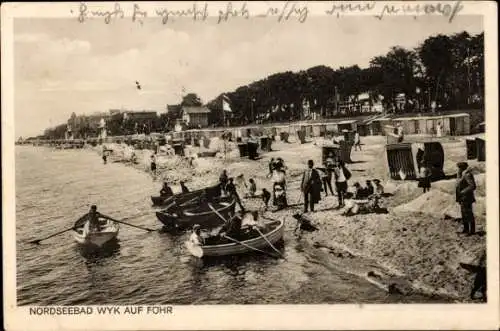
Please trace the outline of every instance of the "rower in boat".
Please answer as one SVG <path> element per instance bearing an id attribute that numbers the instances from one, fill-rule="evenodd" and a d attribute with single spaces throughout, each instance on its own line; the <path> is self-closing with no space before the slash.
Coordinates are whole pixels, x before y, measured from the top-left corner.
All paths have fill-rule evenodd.
<path id="1" fill-rule="evenodd" d="M 172 190 L 169 186 L 167 182 L 165 182 L 164 181 L 163 186 L 160 192 L 160 196 L 165 198 L 169 197 L 173 195 L 173 191 Z"/>
<path id="2" fill-rule="evenodd" d="M 227 223 L 220 229 L 216 237 L 224 237 L 226 236 L 240 240 L 246 240 L 255 237 L 259 237 L 259 232 L 255 230 L 255 227 L 259 227 L 263 230 L 266 231 L 266 226 L 262 224 L 258 224 L 256 220 L 258 217 L 258 212 L 249 212 L 239 211 L 229 219 Z"/>
<path id="3" fill-rule="evenodd" d="M 87 221 L 89 225 L 89 230 L 93 232 L 100 232 L 101 230 L 101 225 L 99 219 L 100 218 L 106 219 L 108 220 L 112 220 L 111 218 L 98 212 L 97 210 L 97 206 L 96 205 L 92 205 L 89 212 L 81 217 L 75 222 L 75 226 L 73 227 L 77 228 L 85 225 Z"/>
<path id="4" fill-rule="evenodd" d="M 240 235 L 242 224 L 242 218 L 239 214 L 235 214 L 220 230 L 218 234 L 218 236 L 222 236 L 227 235 L 231 237 L 236 236 L 236 237 Z"/>

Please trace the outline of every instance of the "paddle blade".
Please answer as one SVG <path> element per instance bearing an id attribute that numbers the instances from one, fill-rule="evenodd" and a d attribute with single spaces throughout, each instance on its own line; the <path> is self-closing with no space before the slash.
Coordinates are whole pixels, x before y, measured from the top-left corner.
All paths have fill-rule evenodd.
<path id="1" fill-rule="evenodd" d="M 196 257 L 200 258 L 203 256 L 203 252 L 202 248 L 191 241 L 186 241 L 185 244 L 186 249 L 188 250 L 190 254 Z"/>

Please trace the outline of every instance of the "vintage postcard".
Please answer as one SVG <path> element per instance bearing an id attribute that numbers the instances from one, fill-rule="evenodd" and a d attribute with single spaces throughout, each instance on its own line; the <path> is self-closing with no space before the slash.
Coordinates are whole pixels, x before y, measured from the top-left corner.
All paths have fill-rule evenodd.
<path id="1" fill-rule="evenodd" d="M 499 322 L 498 107 L 497 3 L 484 1 L 206 2 L 131 2 L 3 3 L 1 13 L 3 242 L 4 316 L 6 330 L 355 329 L 498 329 Z"/>

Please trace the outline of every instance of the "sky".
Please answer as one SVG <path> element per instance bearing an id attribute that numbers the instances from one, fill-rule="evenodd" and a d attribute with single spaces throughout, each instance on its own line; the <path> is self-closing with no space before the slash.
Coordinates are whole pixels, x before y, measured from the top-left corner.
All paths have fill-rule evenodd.
<path id="1" fill-rule="evenodd" d="M 74 18 L 28 19 L 16 18 L 14 24 L 15 135 L 24 137 L 41 134 L 45 128 L 64 123 L 72 113 L 87 114 L 115 109 L 152 110 L 165 111 L 166 105 L 180 103 L 182 90 L 197 93 L 205 103 L 222 93 L 282 71 L 298 71 L 318 65 L 325 65 L 335 68 L 357 64 L 361 67 L 367 67 L 372 57 L 386 54 L 392 46 L 415 48 L 429 36 L 439 34 L 451 34 L 464 31 L 475 34 L 483 31 L 482 18 L 478 16 L 458 16 L 451 23 L 441 16 L 413 17 L 394 16 L 379 20 L 373 17 L 347 16 L 340 19 L 316 16 L 310 17 L 302 24 L 292 21 L 278 24 L 275 20 L 236 19 L 224 24 L 218 24 L 214 21 L 198 22 L 183 18 L 163 26 L 157 19 L 138 24 L 119 20 L 106 25 L 100 20 L 88 20 L 81 24 Z M 142 90 L 136 90 L 135 81 L 140 81 Z"/>

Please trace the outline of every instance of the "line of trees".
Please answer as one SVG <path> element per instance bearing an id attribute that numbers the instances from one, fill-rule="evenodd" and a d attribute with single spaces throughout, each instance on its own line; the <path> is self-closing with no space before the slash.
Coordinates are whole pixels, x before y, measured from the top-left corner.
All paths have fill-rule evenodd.
<path id="1" fill-rule="evenodd" d="M 324 117 L 357 115 L 353 113 L 340 114 L 337 106 L 340 102 L 351 101 L 356 102 L 359 94 L 369 93 L 370 105 L 377 101 L 381 102 L 385 110 L 395 112 L 421 112 L 430 111 L 434 102 L 441 110 L 452 109 L 477 108 L 483 107 L 484 97 L 484 34 L 470 35 L 466 31 L 452 35 L 438 35 L 429 37 L 415 49 L 410 50 L 400 47 L 392 47 L 387 54 L 375 57 L 371 60 L 368 68 L 361 68 L 357 65 L 335 69 L 322 65 L 297 72 L 290 71 L 273 74 L 263 79 L 222 94 L 207 104 L 212 113 L 212 118 L 215 124 L 222 124 L 222 99 L 224 94 L 230 98 L 234 117 L 231 124 L 240 125 L 262 120 L 275 121 L 304 119 L 307 114 L 305 108 Z M 404 104 L 396 103 L 396 98 L 401 92 L 405 95 Z"/>
<path id="2" fill-rule="evenodd" d="M 451 35 L 438 35 L 429 37 L 416 48 L 411 50 L 400 47 L 392 47 L 387 54 L 374 57 L 367 68 L 360 68 L 358 65 L 336 69 L 321 65 L 297 72 L 288 71 L 274 74 L 245 86 L 241 86 L 231 92 L 223 93 L 206 104 L 210 112 L 209 122 L 213 125 L 225 125 L 227 117 L 222 110 L 222 102 L 224 95 L 229 98 L 232 112 L 230 121 L 232 125 L 243 125 L 255 122 L 300 120 L 313 113 L 319 114 L 324 118 L 340 116 L 353 116 L 358 115 L 352 110 L 342 114 L 339 108 L 339 103 L 350 101 L 356 103 L 360 93 L 368 93 L 370 106 L 376 102 L 381 102 L 385 110 L 391 112 L 422 112 L 431 111 L 433 104 L 439 105 L 440 110 L 482 108 L 484 103 L 484 34 L 470 35 L 466 31 Z M 180 114 L 180 106 L 202 106 L 202 100 L 194 93 L 187 93 L 175 110 L 165 113 L 154 119 L 141 122 L 124 120 L 118 113 L 109 117 L 106 125 L 109 135 L 123 135 L 137 133 L 163 132 L 172 130 Z M 96 125 L 91 125 L 89 120 L 73 130 L 73 137 L 80 138 L 96 136 L 98 132 Z M 66 123 L 46 130 L 43 138 L 56 139 L 64 138 L 67 128 Z M 404 103 L 396 102 L 396 97 L 404 92 Z"/>

